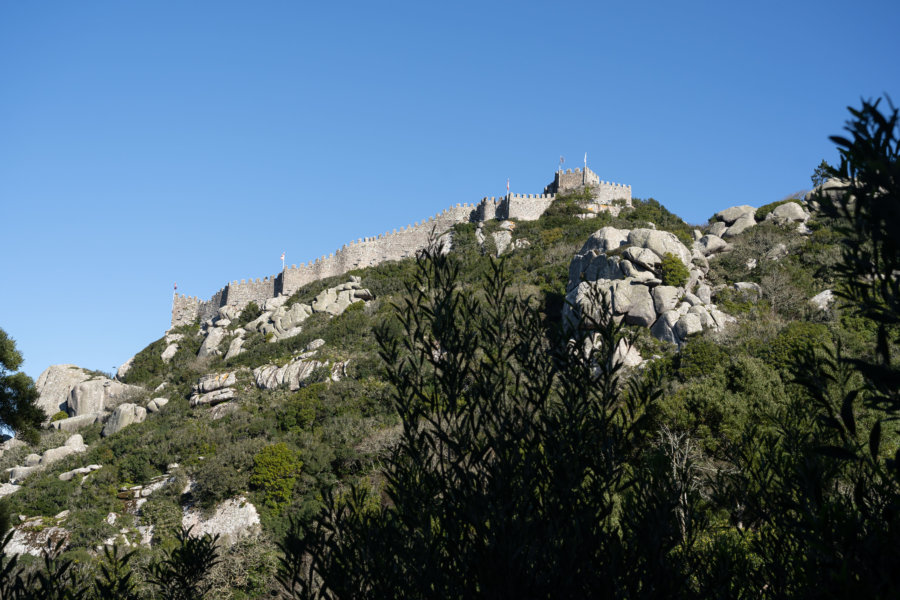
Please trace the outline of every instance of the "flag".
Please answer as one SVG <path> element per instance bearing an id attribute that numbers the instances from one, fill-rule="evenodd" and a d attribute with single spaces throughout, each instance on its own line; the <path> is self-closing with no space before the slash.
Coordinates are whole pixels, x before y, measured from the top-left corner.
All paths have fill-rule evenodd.
<path id="1" fill-rule="evenodd" d="M 507 180 L 507 183 L 506 187 L 508 193 L 510 188 L 509 183 L 509 177 Z"/>
<path id="2" fill-rule="evenodd" d="M 174 290 L 177 291 L 177 282 L 175 282 L 174 285 Z"/>
<path id="3" fill-rule="evenodd" d="M 561 155 L 560 157 L 560 161 L 559 162 L 561 166 L 564 162 L 564 156 Z"/>
<path id="4" fill-rule="evenodd" d="M 283 262 L 285 258 L 285 253 L 283 252 L 280 257 Z"/>
<path id="5" fill-rule="evenodd" d="M 585 151 L 584 159 L 584 163 L 586 167 L 587 159 L 587 153 Z"/>

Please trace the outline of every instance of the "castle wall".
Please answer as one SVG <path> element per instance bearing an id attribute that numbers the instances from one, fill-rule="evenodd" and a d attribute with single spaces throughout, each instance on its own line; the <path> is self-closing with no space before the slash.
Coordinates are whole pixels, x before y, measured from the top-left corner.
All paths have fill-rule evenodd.
<path id="1" fill-rule="evenodd" d="M 440 236 L 458 223 L 487 221 L 493 219 L 517 219 L 523 221 L 537 220 L 546 210 L 557 196 L 552 193 L 538 194 L 512 194 L 498 199 L 485 197 L 477 204 L 458 204 L 426 220 L 376 236 L 359 239 L 344 246 L 332 254 L 298 266 L 292 265 L 279 274 L 262 279 L 235 281 L 221 289 L 207 301 L 179 296 L 173 301 L 172 326 L 191 323 L 199 318 L 201 322 L 215 316 L 219 308 L 227 304 L 242 307 L 251 301 L 261 305 L 268 299 L 283 293 L 289 295 L 305 285 L 321 279 L 342 275 L 352 270 L 373 266 L 384 262 L 412 257 L 420 250 L 427 247 L 433 236 Z M 631 205 L 631 187 L 602 181 L 589 168 L 587 174 L 598 202 L 608 203 L 613 200 L 624 199 Z M 582 176 L 580 169 L 557 174 L 557 182 L 566 185 L 577 180 L 577 186 L 581 186 Z"/>
<path id="2" fill-rule="evenodd" d="M 555 194 L 530 195 L 526 194 L 514 194 L 509 196 L 506 202 L 506 213 L 502 218 L 516 219 L 524 221 L 537 220 L 547 209 L 552 203 L 555 198 Z"/>
<path id="3" fill-rule="evenodd" d="M 615 200 L 624 200 L 627 206 L 632 206 L 632 197 L 631 186 L 603 181 L 597 184 L 592 190 L 592 195 L 595 200 L 602 203 L 608 204 Z"/>

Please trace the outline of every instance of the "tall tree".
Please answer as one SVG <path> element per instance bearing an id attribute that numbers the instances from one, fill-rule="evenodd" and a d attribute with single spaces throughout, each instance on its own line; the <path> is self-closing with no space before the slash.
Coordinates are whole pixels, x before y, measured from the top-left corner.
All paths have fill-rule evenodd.
<path id="1" fill-rule="evenodd" d="M 18 434 L 27 434 L 35 432 L 41 423 L 43 416 L 41 409 L 35 404 L 38 397 L 33 380 L 22 372 L 17 372 L 23 360 L 21 353 L 17 350 L 13 339 L 0 328 L 0 427 L 5 427 L 11 429 Z"/>

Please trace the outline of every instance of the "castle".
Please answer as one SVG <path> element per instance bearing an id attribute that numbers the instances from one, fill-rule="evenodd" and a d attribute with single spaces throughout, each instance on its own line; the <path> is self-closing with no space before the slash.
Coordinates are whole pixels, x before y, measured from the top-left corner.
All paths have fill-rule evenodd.
<path id="1" fill-rule="evenodd" d="M 553 182 L 546 186 L 543 194 L 509 194 L 498 199 L 491 197 L 472 204 L 459 204 L 425 220 L 377 236 L 362 238 L 345 245 L 334 253 L 299 266 L 291 265 L 280 273 L 262 279 L 234 281 L 218 291 L 208 300 L 176 294 L 173 300 L 171 327 L 205 320 L 215 316 L 220 308 L 227 305 L 242 307 L 252 301 L 261 305 L 266 300 L 282 294 L 291 295 L 302 286 L 317 280 L 344 274 L 349 271 L 409 257 L 427 246 L 432 233 L 442 234 L 458 223 L 487 221 L 493 219 L 537 220 L 560 194 L 589 188 L 594 201 L 594 210 L 603 210 L 615 201 L 631 206 L 631 186 L 600 180 L 599 176 L 588 168 L 577 169 L 556 172 Z"/>

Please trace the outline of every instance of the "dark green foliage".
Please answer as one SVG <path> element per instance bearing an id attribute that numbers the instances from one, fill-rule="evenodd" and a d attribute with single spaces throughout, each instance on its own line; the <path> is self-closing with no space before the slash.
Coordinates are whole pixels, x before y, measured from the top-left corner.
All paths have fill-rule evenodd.
<path id="1" fill-rule="evenodd" d="M 623 212 L 622 218 L 629 223 L 629 228 L 640 227 L 645 227 L 648 222 L 653 224 L 659 229 L 674 233 L 689 249 L 693 242 L 692 227 L 675 214 L 671 212 L 654 199 L 641 200 L 636 198 L 632 202 L 633 206 L 632 210 Z"/>
<path id="2" fill-rule="evenodd" d="M 681 287 L 686 284 L 690 275 L 690 271 L 679 258 L 671 253 L 665 253 L 661 260 L 660 267 L 660 272 L 663 285 Z"/>
<path id="3" fill-rule="evenodd" d="M 262 315 L 262 310 L 255 301 L 250 301 L 244 308 L 236 320 L 232 323 L 231 328 L 235 329 L 244 325 L 256 319 Z"/>
<path id="4" fill-rule="evenodd" d="M 135 552 L 121 552 L 117 546 L 103 546 L 103 560 L 99 567 L 99 572 L 94 581 L 93 588 L 94 594 L 98 599 L 109 600 L 139 600 L 136 585 L 132 579 L 133 575 L 129 563 L 134 556 Z"/>
<path id="5" fill-rule="evenodd" d="M 247 489 L 253 469 L 254 455 L 265 446 L 265 441 L 259 437 L 230 441 L 205 459 L 198 467 L 194 477 L 197 483 L 195 495 L 202 507 L 209 509 L 222 501 L 236 496 Z"/>
<path id="6" fill-rule="evenodd" d="M 821 185 L 831 177 L 834 170 L 835 169 L 823 159 L 819 165 L 815 169 L 811 177 L 812 186 L 817 187 Z"/>
<path id="7" fill-rule="evenodd" d="M 727 362 L 728 354 L 721 346 L 704 337 L 692 337 L 677 355 L 676 362 L 678 375 L 684 381 L 695 379 L 713 374 Z"/>
<path id="8" fill-rule="evenodd" d="M 20 434 L 24 434 L 26 438 L 33 439 L 36 431 L 44 417 L 43 411 L 35 405 L 38 395 L 32 379 L 25 374 L 17 371 L 23 360 L 21 355 L 16 348 L 14 340 L 8 337 L 5 331 L 0 328 L 0 427 L 6 427 Z"/>
<path id="9" fill-rule="evenodd" d="M 250 480 L 252 486 L 261 491 L 266 504 L 272 508 L 278 508 L 287 502 L 290 498 L 302 465 L 300 458 L 296 450 L 281 442 L 262 449 L 253 459 L 253 470 Z"/>
<path id="10" fill-rule="evenodd" d="M 596 326 L 603 339 L 598 350 L 585 353 L 544 334 L 541 317 L 528 302 L 509 295 L 503 267 L 495 264 L 480 294 L 463 293 L 458 286 L 458 269 L 451 259 L 437 257 L 420 262 L 420 273 L 400 316 L 405 332 L 402 336 L 383 335 L 379 338 L 404 429 L 398 448 L 385 466 L 387 505 L 374 508 L 367 490 L 357 486 L 324 513 L 319 523 L 302 531 L 298 525 L 282 545 L 286 553 L 279 577 L 286 591 L 303 596 L 320 588 L 325 597 L 585 597 L 607 588 L 637 590 L 648 575 L 666 591 L 685 584 L 685 565 L 673 552 L 687 539 L 690 518 L 675 523 L 670 517 L 677 501 L 666 469 L 658 461 L 637 475 L 625 465 L 649 440 L 642 415 L 654 395 L 648 382 L 634 380 L 620 390 L 620 368 L 612 360 L 612 351 L 623 330 L 608 317 Z M 613 498 L 631 488 L 637 491 L 627 499 L 628 510 L 619 512 Z M 306 550 L 313 554 L 309 566 L 300 559 Z"/>
<path id="11" fill-rule="evenodd" d="M 175 536 L 177 543 L 176 547 L 166 553 L 165 558 L 150 565 L 148 579 L 155 588 L 159 597 L 165 600 L 205 600 L 211 584 L 206 580 L 212 568 L 219 562 L 217 544 L 218 536 L 213 537 L 206 535 L 199 537 L 191 537 L 189 529 L 182 528 Z"/>
<path id="12" fill-rule="evenodd" d="M 60 557 L 66 541 L 53 542 L 50 538 L 42 554 L 42 563 L 39 568 L 27 571 L 23 578 L 23 583 L 19 598 L 31 598 L 45 600 L 81 600 L 87 592 L 88 586 L 83 574 L 76 566 L 72 559 Z M 16 598 L 15 592 L 12 597 Z"/>
<path id="13" fill-rule="evenodd" d="M 845 298 L 856 313 L 878 324 L 878 346 L 875 360 L 857 363 L 874 387 L 872 402 L 900 411 L 900 370 L 893 363 L 891 349 L 900 336 L 900 280 L 896 275 L 900 270 L 900 240 L 895 227 L 900 219 L 900 117 L 892 104 L 886 113 L 879 111 L 880 100 L 865 102 L 860 109 L 849 109 L 854 118 L 846 127 L 850 137 L 835 136 L 831 138 L 838 146 L 841 157 L 840 167 L 827 170 L 829 175 L 847 183 L 836 195 L 829 195 L 819 198 L 824 213 L 836 220 L 838 230 L 844 235 L 842 262 L 835 266 L 842 284 L 837 293 Z"/>

